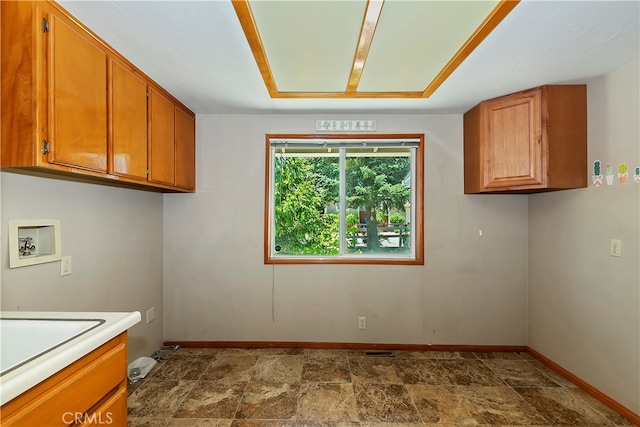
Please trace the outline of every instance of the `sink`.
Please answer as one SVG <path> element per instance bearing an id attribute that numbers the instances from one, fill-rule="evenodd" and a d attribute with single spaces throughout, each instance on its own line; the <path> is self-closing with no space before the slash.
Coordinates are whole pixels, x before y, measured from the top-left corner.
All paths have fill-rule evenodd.
<path id="1" fill-rule="evenodd" d="M 58 318 L 52 319 L 40 318 L 36 319 L 22 318 L 0 318 L 0 376 L 5 374 L 101 325 L 106 320 L 100 319 L 62 319 Z"/>

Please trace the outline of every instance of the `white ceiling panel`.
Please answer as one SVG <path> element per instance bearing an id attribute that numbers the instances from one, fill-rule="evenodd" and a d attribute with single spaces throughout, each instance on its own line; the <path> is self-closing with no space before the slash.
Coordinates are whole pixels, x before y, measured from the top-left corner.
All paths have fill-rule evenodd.
<path id="1" fill-rule="evenodd" d="M 277 88 L 281 92 L 340 92 L 346 90 L 366 6 L 366 1 L 251 1 L 250 5 Z"/>
<path id="2" fill-rule="evenodd" d="M 422 92 L 468 39 L 499 2 L 494 1 L 400 1 L 387 0 L 384 5 L 359 85 L 358 92 L 390 92 L 415 91 Z"/>

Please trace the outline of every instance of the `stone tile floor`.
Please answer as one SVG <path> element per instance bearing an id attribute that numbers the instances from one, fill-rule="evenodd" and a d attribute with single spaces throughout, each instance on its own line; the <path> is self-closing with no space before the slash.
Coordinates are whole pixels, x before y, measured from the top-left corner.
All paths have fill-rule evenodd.
<path id="1" fill-rule="evenodd" d="M 163 350 L 167 360 L 157 364 L 143 381 L 130 385 L 128 401 L 130 427 L 206 426 L 227 427 L 327 427 L 448 426 L 633 426 L 630 422 L 527 354 L 514 353 L 392 352 L 392 357 L 369 356 L 362 351 L 293 349 L 214 349 L 180 348 L 176 350 Z"/>

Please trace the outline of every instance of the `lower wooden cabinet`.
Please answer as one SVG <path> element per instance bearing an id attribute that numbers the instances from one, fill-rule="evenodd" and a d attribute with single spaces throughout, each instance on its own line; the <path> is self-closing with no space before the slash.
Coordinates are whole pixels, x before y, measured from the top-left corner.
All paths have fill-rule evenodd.
<path id="1" fill-rule="evenodd" d="M 76 425 L 89 426 L 105 425 L 123 427 L 127 426 L 127 375 L 126 352 L 127 332 L 123 333 L 22 394 L 3 405 L 0 409 L 2 427 L 51 427 Z"/>
<path id="2" fill-rule="evenodd" d="M 125 387 L 114 394 L 92 413 L 88 413 L 81 418 L 82 424 L 79 425 L 83 427 L 98 426 L 118 426 L 122 425 L 124 427 L 127 425 L 127 391 Z"/>

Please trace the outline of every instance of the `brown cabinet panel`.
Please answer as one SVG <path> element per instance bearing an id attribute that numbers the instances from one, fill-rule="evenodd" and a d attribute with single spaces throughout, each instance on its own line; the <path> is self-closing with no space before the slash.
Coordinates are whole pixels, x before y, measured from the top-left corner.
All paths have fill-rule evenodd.
<path id="1" fill-rule="evenodd" d="M 110 146 L 110 173 L 146 180 L 147 176 L 147 83 L 133 71 L 114 60 L 110 60 L 111 77 L 110 82 L 110 119 L 111 123 Z"/>
<path id="2" fill-rule="evenodd" d="M 107 75 L 107 54 L 85 34 L 78 29 L 63 16 L 55 12 L 50 14 L 49 23 L 49 103 L 49 142 L 51 146 L 48 162 L 106 172 L 107 168 L 107 99 L 106 95 Z"/>
<path id="3" fill-rule="evenodd" d="M 195 189 L 195 118 L 190 114 L 184 111 L 180 108 L 176 107 L 175 112 L 175 119 L 176 169 L 176 185 L 191 190 Z"/>
<path id="4" fill-rule="evenodd" d="M 533 186 L 537 185 L 544 186 L 544 178 L 542 172 L 542 146 L 540 138 L 541 130 L 541 122 L 535 117 L 541 117 L 540 102 L 540 91 L 535 91 L 518 97 L 508 98 L 486 103 L 483 107 L 483 114 L 486 119 L 485 127 L 486 143 L 486 154 L 488 162 L 485 172 L 485 187 L 490 188 L 495 188 L 525 185 Z"/>
<path id="5" fill-rule="evenodd" d="M 464 115 L 464 193 L 492 193 L 503 192 L 526 193 L 586 187 L 587 179 L 586 153 L 587 147 L 586 104 L 586 85 L 555 85 L 536 88 L 482 102 Z"/>
<path id="6" fill-rule="evenodd" d="M 3 108 L 0 109 L 2 121 L 0 128 L 1 135 L 0 144 L 2 166 L 19 166 L 36 164 L 40 156 L 38 150 L 45 135 L 39 133 L 33 107 L 37 102 L 36 98 L 35 71 L 35 56 L 33 52 L 35 44 L 33 25 L 34 6 L 20 2 L 0 1 L 1 12 L 0 17 L 0 28 L 2 32 L 0 39 L 0 68 L 0 90 Z"/>
<path id="7" fill-rule="evenodd" d="M 83 422 L 80 426 L 84 427 L 112 425 L 116 426 L 127 421 L 127 391 L 124 386 L 120 390 L 108 399 L 97 409 L 93 412 L 88 414 L 84 417 Z M 123 427 L 126 425 L 122 424 Z"/>
<path id="8" fill-rule="evenodd" d="M 148 117 L 149 139 L 148 149 L 149 155 L 149 181 L 172 185 L 175 183 L 175 110 L 174 103 L 162 94 L 153 88 L 149 88 L 149 113 Z"/>

